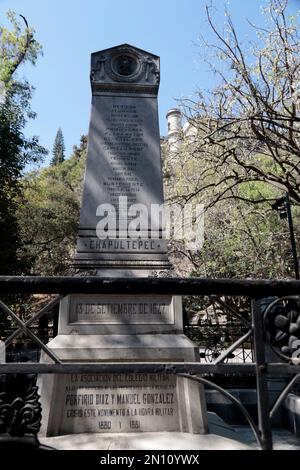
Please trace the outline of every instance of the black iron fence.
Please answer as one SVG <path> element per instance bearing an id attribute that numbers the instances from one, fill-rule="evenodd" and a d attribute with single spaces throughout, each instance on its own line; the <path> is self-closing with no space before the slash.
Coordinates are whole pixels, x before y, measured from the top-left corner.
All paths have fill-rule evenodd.
<path id="1" fill-rule="evenodd" d="M 251 320 L 250 303 L 248 298 L 227 296 L 223 297 L 214 295 L 200 298 L 197 296 L 183 297 L 183 303 L 184 333 L 195 343 L 199 346 L 200 356 L 201 362 L 212 362 L 218 358 L 225 350 L 233 344 L 248 331 L 251 324 Z M 226 358 L 226 362 L 253 362 L 253 342 L 251 336 Z"/>
<path id="2" fill-rule="evenodd" d="M 214 361 L 241 337 L 245 335 L 248 330 L 243 324 L 237 324 L 229 321 L 221 325 L 217 323 L 205 322 L 199 325 L 193 325 L 189 324 L 184 326 L 184 333 L 194 342 L 199 346 L 200 362 L 206 362 L 211 363 Z M 253 343 L 252 338 L 250 337 L 226 358 L 225 362 L 253 362 L 254 358 Z"/>
<path id="3" fill-rule="evenodd" d="M 25 322 L 8 306 L 0 300 L 0 311 L 13 322 L 16 328 L 5 340 L 7 348 L 22 334 L 29 338 L 54 361 L 50 364 L 29 362 L 7 363 L 0 363 L 0 374 L 51 374 L 153 372 L 170 373 L 196 381 L 218 391 L 236 405 L 244 415 L 263 449 L 272 449 L 272 433 L 271 420 L 289 393 L 300 379 L 300 300 L 300 281 L 272 280 L 253 280 L 158 278 L 141 278 L 133 279 L 86 277 L 0 277 L 0 295 L 45 293 L 58 295 Z M 140 294 L 188 295 L 205 296 L 246 296 L 251 300 L 251 320 L 249 324 L 243 320 L 243 326 L 230 345 L 224 342 L 225 347 L 217 353 L 212 353 L 211 362 L 196 362 L 142 363 L 136 362 L 124 363 L 62 363 L 55 353 L 48 348 L 31 327 L 40 318 L 50 313 L 64 295 L 77 293 L 104 294 Z M 8 432 L 21 435 L 27 432 L 37 433 L 39 427 L 40 411 L 37 401 L 37 391 L 33 385 L 27 397 L 14 398 L 11 402 L 4 392 L 0 397 L 0 432 Z M 256 381 L 258 422 L 255 423 L 242 403 L 225 389 L 216 383 L 212 378 L 225 376 L 254 376 Z M 288 377 L 287 383 L 273 405 L 269 403 L 267 377 Z M 249 345 L 253 343 L 254 362 L 227 362 L 243 344 Z M 274 360 L 266 359 L 266 344 L 269 344 L 279 359 Z M 272 295 L 272 301 L 265 301 Z M 23 423 L 21 427 L 15 423 Z M 15 409 L 17 402 L 19 407 Z"/>

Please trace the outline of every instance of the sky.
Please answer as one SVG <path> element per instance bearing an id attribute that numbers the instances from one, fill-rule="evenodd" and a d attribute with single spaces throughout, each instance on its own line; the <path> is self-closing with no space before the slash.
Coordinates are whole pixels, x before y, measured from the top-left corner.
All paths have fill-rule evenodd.
<path id="1" fill-rule="evenodd" d="M 91 98 L 89 78 L 91 53 L 121 44 L 127 43 L 160 56 L 161 68 L 161 80 L 158 100 L 159 104 L 159 118 L 161 135 L 166 135 L 166 112 L 177 105 L 177 100 L 186 97 L 192 98 L 196 89 L 207 90 L 212 86 L 214 80 L 201 56 L 202 49 L 200 37 L 210 38 L 211 34 L 205 17 L 204 6 L 211 0 L 105 0 L 0 0 L 0 24 L 5 23 L 5 12 L 10 9 L 25 16 L 28 22 L 36 31 L 36 39 L 43 45 L 43 56 L 39 58 L 36 66 L 26 65 L 19 71 L 19 77 L 26 77 L 35 88 L 32 104 L 32 108 L 37 114 L 37 118 L 26 126 L 26 135 L 39 135 L 40 141 L 50 152 L 44 163 L 49 163 L 54 140 L 58 127 L 62 129 L 66 147 L 66 157 L 70 156 L 73 146 L 79 143 L 80 136 L 88 132 Z M 247 19 L 261 24 L 261 7 L 267 0 L 230 0 L 226 2 L 242 41 L 250 41 L 254 33 L 249 26 Z M 224 24 L 224 0 L 213 0 L 216 7 L 216 21 L 221 29 Z M 289 0 L 289 11 L 293 15 L 300 6 L 300 0 Z"/>

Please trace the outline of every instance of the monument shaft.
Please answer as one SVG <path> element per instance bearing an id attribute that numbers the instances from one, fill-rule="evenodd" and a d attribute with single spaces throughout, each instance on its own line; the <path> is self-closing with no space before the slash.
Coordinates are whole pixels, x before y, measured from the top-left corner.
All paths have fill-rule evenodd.
<path id="1" fill-rule="evenodd" d="M 163 187 L 160 151 L 160 141 L 158 121 L 157 97 L 159 81 L 159 58 L 144 51 L 126 45 L 93 54 L 91 67 L 92 107 L 89 131 L 87 161 L 75 264 L 79 268 L 96 268 L 99 275 L 132 275 L 134 270 L 146 275 L 154 270 L 169 269 L 170 265 L 166 252 Z"/>

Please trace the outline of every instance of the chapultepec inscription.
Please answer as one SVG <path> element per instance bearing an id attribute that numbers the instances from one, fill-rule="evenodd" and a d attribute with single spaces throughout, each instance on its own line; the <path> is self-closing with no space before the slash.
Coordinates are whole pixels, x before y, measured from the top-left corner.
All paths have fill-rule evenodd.
<path id="1" fill-rule="evenodd" d="M 157 98 L 159 83 L 159 60 L 157 56 L 128 45 L 122 45 L 92 54 L 91 65 L 92 105 L 88 142 L 88 151 L 77 245 L 74 264 L 80 273 L 95 270 L 98 276 L 148 276 L 157 270 L 168 271 L 171 266 L 168 259 L 163 212 L 163 192 L 158 121 Z M 114 433 L 174 431 L 204 433 L 207 429 L 206 408 L 203 388 L 194 382 L 168 374 L 85 374 L 39 377 L 39 384 L 43 410 L 42 433 L 48 435 L 88 432 L 101 433 Z M 63 298 L 60 304 L 58 335 L 48 344 L 63 361 L 73 362 L 194 361 L 198 356 L 198 351 L 192 342 L 183 335 L 181 297 L 166 295 L 141 295 L 72 294 Z M 48 360 L 42 353 L 41 361 Z"/>

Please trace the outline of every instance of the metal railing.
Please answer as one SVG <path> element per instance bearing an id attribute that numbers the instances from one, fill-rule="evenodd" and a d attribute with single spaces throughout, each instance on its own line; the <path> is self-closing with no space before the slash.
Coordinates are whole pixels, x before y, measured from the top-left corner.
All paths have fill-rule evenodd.
<path id="1" fill-rule="evenodd" d="M 245 335 L 249 329 L 248 329 L 242 324 L 235 324 L 228 321 L 221 325 L 208 322 L 204 322 L 199 325 L 186 324 L 184 328 L 184 334 L 199 346 L 200 358 L 200 362 L 213 362 L 233 344 L 235 344 L 236 340 Z M 235 349 L 233 353 L 227 357 L 226 362 L 253 362 L 253 343 L 250 337 L 241 343 L 239 349 Z"/>
<path id="2" fill-rule="evenodd" d="M 277 341 L 279 319 L 277 313 L 273 314 L 274 302 L 263 313 L 261 307 L 261 299 L 271 296 L 278 298 L 279 303 L 292 301 L 293 305 L 293 314 L 289 319 L 289 312 L 283 314 L 293 326 L 300 316 L 297 312 L 300 292 L 300 281 L 274 280 L 255 280 L 209 279 L 193 278 L 189 279 L 177 278 L 131 278 L 67 277 L 1 277 L 0 279 L 0 295 L 38 293 L 57 294 L 56 298 L 25 322 L 20 319 L 4 302 L 0 301 L 0 310 L 14 321 L 18 328 L 5 341 L 7 346 L 20 334 L 26 335 L 53 360 L 53 363 L 0 363 L 0 374 L 36 374 L 125 373 L 130 372 L 139 373 L 170 373 L 196 381 L 217 390 L 238 406 L 250 425 L 262 449 L 272 449 L 272 436 L 271 419 L 279 408 L 288 393 L 300 379 L 300 370 L 298 352 L 290 338 L 297 338 L 298 333 L 285 331 L 284 342 Z M 211 363 L 188 362 L 136 362 L 63 363 L 39 338 L 29 327 L 39 318 L 49 313 L 55 304 L 59 302 L 63 296 L 78 293 L 126 295 L 154 294 L 173 295 L 222 296 L 246 296 L 251 298 L 251 323 L 247 332 Z M 241 402 L 226 390 L 210 380 L 212 376 L 237 375 L 247 376 L 252 374 L 256 377 L 258 424 L 255 423 Z M 253 341 L 254 355 L 254 363 L 226 363 L 226 359 L 245 341 L 249 341 L 251 337 Z M 290 379 L 272 407 L 269 403 L 267 377 L 280 377 L 284 375 Z M 280 358 L 277 362 L 266 362 L 265 347 L 267 338 Z M 0 408 L 5 405 L 4 398 L 0 398 Z M 0 418 L 0 433 L 5 428 Z M 286 344 L 291 345 L 288 352 Z M 33 389 L 32 397 L 37 395 Z"/>

